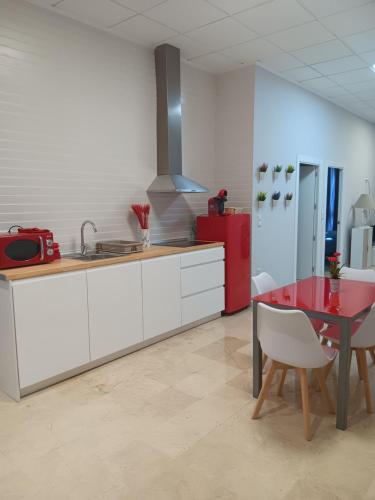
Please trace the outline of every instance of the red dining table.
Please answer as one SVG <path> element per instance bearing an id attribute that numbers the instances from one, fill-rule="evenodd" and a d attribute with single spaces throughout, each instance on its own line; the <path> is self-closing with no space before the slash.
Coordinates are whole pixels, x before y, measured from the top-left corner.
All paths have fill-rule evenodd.
<path id="1" fill-rule="evenodd" d="M 294 309 L 304 311 L 309 317 L 321 319 L 330 323 L 338 323 L 340 330 L 339 374 L 338 381 L 336 427 L 342 430 L 346 430 L 348 423 L 348 409 L 351 351 L 351 330 L 353 321 L 366 314 L 375 301 L 375 283 L 340 279 L 337 293 L 330 290 L 330 279 L 322 277 L 311 277 L 274 290 L 264 294 L 253 297 L 253 397 L 258 398 L 262 385 L 262 353 L 257 334 L 257 307 L 260 302 L 275 307 L 283 309 Z M 374 332 L 374 344 L 375 342 L 375 330 Z"/>

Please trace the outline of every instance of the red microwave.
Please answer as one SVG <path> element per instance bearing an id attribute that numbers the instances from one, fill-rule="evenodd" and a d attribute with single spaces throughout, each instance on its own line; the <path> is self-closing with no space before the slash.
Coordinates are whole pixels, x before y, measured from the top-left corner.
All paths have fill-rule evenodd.
<path id="1" fill-rule="evenodd" d="M 0 269 L 4 269 L 25 266 L 48 263 L 60 258 L 59 244 L 53 241 L 53 233 L 47 229 L 31 228 L 24 228 L 17 226 L 12 226 L 7 233 L 0 233 Z M 10 232 L 14 227 L 18 227 L 17 232 Z"/>

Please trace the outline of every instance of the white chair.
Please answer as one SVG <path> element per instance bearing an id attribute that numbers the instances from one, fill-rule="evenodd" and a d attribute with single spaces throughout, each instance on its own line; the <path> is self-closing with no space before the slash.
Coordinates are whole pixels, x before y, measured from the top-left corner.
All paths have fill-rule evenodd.
<path id="1" fill-rule="evenodd" d="M 375 270 L 371 269 L 358 269 L 347 267 L 344 266 L 341 271 L 342 277 L 342 279 L 353 280 L 357 281 L 374 282 L 375 284 Z"/>
<path id="2" fill-rule="evenodd" d="M 308 318 L 302 311 L 290 310 L 279 310 L 260 303 L 258 307 L 258 336 L 262 349 L 273 362 L 267 375 L 252 416 L 253 419 L 257 418 L 269 391 L 275 373 L 277 369 L 287 370 L 294 369 L 299 373 L 302 396 L 302 404 L 304 420 L 304 432 L 306 440 L 311 440 L 311 435 L 307 369 L 316 369 L 321 390 L 326 398 L 330 412 L 335 413 L 334 407 L 327 388 L 323 371 L 335 359 L 337 351 L 326 346 L 322 346 Z"/>
<path id="3" fill-rule="evenodd" d="M 371 395 L 366 357 L 366 350 L 372 352 L 375 347 L 375 303 L 366 318 L 362 321 L 356 321 L 353 323 L 351 345 L 352 352 L 355 352 L 357 361 L 359 377 L 364 383 L 367 413 L 373 413 Z M 332 342 L 335 347 L 339 349 L 340 335 L 339 327 L 335 325 L 326 330 L 323 335 Z"/>
<path id="4" fill-rule="evenodd" d="M 274 279 L 268 273 L 264 272 L 263 272 L 258 275 L 252 277 L 252 282 L 255 295 L 260 295 L 268 292 L 278 288 L 278 286 Z"/>
<path id="5" fill-rule="evenodd" d="M 375 270 L 371 269 L 357 269 L 344 266 L 341 271 L 342 275 L 342 279 L 360 281 L 370 282 L 375 283 Z M 368 349 L 373 363 L 375 363 L 375 353 L 374 349 Z"/>

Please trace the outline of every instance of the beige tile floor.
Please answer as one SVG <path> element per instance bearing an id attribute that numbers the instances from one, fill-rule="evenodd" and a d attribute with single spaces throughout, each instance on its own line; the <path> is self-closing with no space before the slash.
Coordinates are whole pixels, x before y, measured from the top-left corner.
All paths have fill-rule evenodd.
<path id="1" fill-rule="evenodd" d="M 301 408 L 297 382 L 292 374 L 288 375 L 284 400 L 273 394 L 265 406 L 262 418 L 254 422 L 249 419 L 254 403 L 250 393 L 251 382 L 249 333 L 251 328 L 251 310 L 217 320 L 25 398 L 18 404 L 0 394 L 0 499 L 65 500 L 203 500 L 348 499 L 375 499 L 375 418 L 365 412 L 356 370 L 353 365 L 351 399 L 351 428 L 345 432 L 335 430 L 335 417 L 328 414 L 319 393 L 311 392 L 314 439 L 309 443 L 303 439 Z M 331 391 L 335 392 L 337 370 L 334 370 L 329 382 Z M 375 390 L 375 367 L 371 366 L 371 379 Z"/>

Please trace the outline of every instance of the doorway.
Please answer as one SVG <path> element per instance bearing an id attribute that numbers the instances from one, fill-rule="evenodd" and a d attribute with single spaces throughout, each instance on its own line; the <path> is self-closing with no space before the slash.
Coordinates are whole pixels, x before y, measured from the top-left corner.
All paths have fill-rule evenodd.
<path id="1" fill-rule="evenodd" d="M 340 239 L 340 223 L 341 201 L 342 170 L 340 168 L 332 167 L 328 167 L 327 172 L 327 185 L 326 208 L 326 214 L 325 221 L 326 219 L 325 232 L 325 250 L 324 254 L 325 264 L 325 269 L 328 269 L 328 264 L 327 257 L 332 256 L 333 253 L 341 250 Z"/>
<path id="2" fill-rule="evenodd" d="M 317 236 L 317 224 L 318 218 L 317 214 L 318 208 L 318 165 L 303 163 L 299 163 L 298 213 L 297 244 L 297 280 L 304 279 L 316 274 Z"/>

